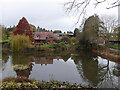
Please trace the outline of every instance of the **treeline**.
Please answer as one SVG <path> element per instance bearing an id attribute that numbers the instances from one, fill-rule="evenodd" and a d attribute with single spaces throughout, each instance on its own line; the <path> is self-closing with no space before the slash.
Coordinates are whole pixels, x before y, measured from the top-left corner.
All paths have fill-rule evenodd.
<path id="1" fill-rule="evenodd" d="M 11 32 L 14 30 L 15 26 L 16 25 L 12 26 L 8 27 L 8 28 L 1 25 L 0 26 L 0 30 L 2 33 L 2 37 L 0 37 L 0 40 L 7 40 L 10 36 Z"/>

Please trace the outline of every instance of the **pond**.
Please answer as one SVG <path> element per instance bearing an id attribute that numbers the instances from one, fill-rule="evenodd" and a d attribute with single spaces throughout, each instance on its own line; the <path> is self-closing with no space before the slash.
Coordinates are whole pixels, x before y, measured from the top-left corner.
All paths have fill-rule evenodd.
<path id="1" fill-rule="evenodd" d="M 109 60 L 103 58 L 91 52 L 87 51 L 81 51 L 79 52 L 75 52 L 71 53 L 67 52 L 49 52 L 45 53 L 41 52 L 21 54 L 17 53 L 3 53 L 2 60 L 3 60 L 2 71 L 2 79 L 9 77 L 25 76 L 29 78 L 30 79 L 32 79 L 40 81 L 47 81 L 54 80 L 63 81 L 67 81 L 71 83 L 75 83 L 83 85 L 91 85 L 97 87 L 105 88 L 118 87 L 118 79 L 120 75 L 118 72 L 120 70 L 120 66 L 119 64 Z M 12 66 L 17 64 L 28 65 L 32 66 L 30 68 L 22 71 L 18 71 L 14 70 Z"/>

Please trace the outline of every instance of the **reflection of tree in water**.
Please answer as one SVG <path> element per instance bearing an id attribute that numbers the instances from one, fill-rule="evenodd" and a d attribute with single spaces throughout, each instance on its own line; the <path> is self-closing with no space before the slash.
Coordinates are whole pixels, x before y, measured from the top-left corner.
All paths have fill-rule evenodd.
<path id="1" fill-rule="evenodd" d="M 5 63 L 8 61 L 8 57 L 9 57 L 8 53 L 2 53 L 2 62 Z"/>
<path id="2" fill-rule="evenodd" d="M 98 71 L 98 61 L 93 59 L 97 58 L 97 56 L 96 55 L 92 53 L 87 51 L 88 52 L 84 51 L 82 51 L 78 53 L 80 54 L 78 56 L 74 56 L 71 58 L 73 58 L 75 63 L 77 64 L 77 68 L 82 77 L 85 79 L 85 77 L 94 84 L 97 85 L 99 80 L 98 81 L 99 77 L 97 77 Z"/>
<path id="3" fill-rule="evenodd" d="M 24 65 L 28 65 L 30 61 L 31 62 L 33 59 L 34 58 L 30 55 L 18 53 L 12 53 L 12 59 L 13 65 L 20 64 Z"/>
<path id="4" fill-rule="evenodd" d="M 120 77 L 120 64 L 116 64 L 118 65 L 114 66 L 113 74 L 118 77 Z"/>
<path id="5" fill-rule="evenodd" d="M 37 54 L 33 56 L 33 58 L 32 61 L 34 61 L 36 64 L 41 64 L 41 65 L 44 64 L 47 65 L 47 64 L 53 64 L 53 58 L 55 58 L 55 57 L 60 56 L 61 58 L 64 58 L 64 61 L 67 60 L 70 58 L 70 54 L 65 54 L 64 56 L 63 54 L 60 54 L 59 55 L 57 54 L 57 55 L 55 55 L 53 53 L 43 53 L 43 54 Z M 31 74 L 31 71 L 32 71 L 33 65 L 32 62 L 30 60 L 29 61 L 26 61 L 26 63 L 25 64 L 30 63 L 29 67 L 27 69 L 24 69 L 24 70 L 15 70 L 16 73 L 17 74 L 17 76 L 23 76 L 23 77 L 26 77 L 29 78 L 29 75 Z M 29 57 L 28 58 L 25 58 L 21 56 L 21 57 L 18 55 L 18 56 L 16 56 L 17 58 L 14 59 L 17 59 L 18 57 L 20 58 L 17 62 L 14 62 L 15 64 L 18 63 L 19 64 L 19 63 L 23 63 L 19 61 L 19 60 L 23 58 L 25 60 L 29 59 Z M 64 57 L 65 57 L 65 58 Z"/>
<path id="6" fill-rule="evenodd" d="M 8 53 L 4 53 L 3 51 L 2 56 L 2 70 L 3 72 L 6 67 L 6 63 L 7 64 L 9 58 L 9 54 Z"/>
<path id="7" fill-rule="evenodd" d="M 107 64 L 106 65 L 102 65 L 105 63 L 99 64 L 99 75 L 98 73 L 99 76 L 102 80 L 103 81 L 99 83 L 99 86 L 106 87 L 107 85 L 108 88 L 119 87 L 117 86 L 118 82 L 118 81 L 115 80 L 115 76 L 117 79 L 118 76 L 117 77 L 118 74 L 118 72 L 116 76 L 115 74 L 114 76 L 114 72 L 115 68 L 117 71 L 120 69 L 117 68 L 117 64 L 118 63 L 114 64 L 114 67 L 111 63 L 110 65 L 110 61 L 108 60 L 107 59 Z M 101 57 L 101 59 L 102 59 L 102 58 Z"/>
<path id="8" fill-rule="evenodd" d="M 28 65 L 30 66 L 26 69 L 20 70 L 15 70 L 15 71 L 18 77 L 19 76 L 23 76 L 28 78 L 32 69 L 32 65 L 31 61 L 33 61 L 33 57 L 30 55 L 28 55 L 19 53 L 5 54 L 4 52 L 2 59 L 4 64 L 6 64 L 9 58 L 11 61 L 11 63 L 14 65 L 20 64 L 23 65 Z M 13 56 L 10 58 L 9 57 L 9 56 Z M 3 69 L 4 69 L 4 68 L 3 67 Z"/>
<path id="9" fill-rule="evenodd" d="M 20 69 L 16 70 L 14 70 L 16 73 L 18 78 L 19 75 L 20 76 L 29 78 L 29 76 L 31 73 L 33 66 L 33 65 L 34 64 L 30 63 L 27 69 L 19 70 Z"/>
<path id="10" fill-rule="evenodd" d="M 112 76 L 109 66 L 109 60 L 107 64 L 108 65 L 99 65 L 98 63 L 98 59 L 97 55 L 94 54 L 94 53 L 87 51 L 88 52 L 84 51 L 82 51 L 78 53 L 80 54 L 78 55 L 73 55 L 72 59 L 74 60 L 75 64 L 77 64 L 77 67 L 78 71 L 84 80 L 86 81 L 86 79 L 89 80 L 89 83 L 90 81 L 92 85 L 97 86 L 99 83 L 99 85 L 103 83 L 109 79 L 111 79 L 111 83 L 112 82 L 112 78 L 111 76 Z"/>

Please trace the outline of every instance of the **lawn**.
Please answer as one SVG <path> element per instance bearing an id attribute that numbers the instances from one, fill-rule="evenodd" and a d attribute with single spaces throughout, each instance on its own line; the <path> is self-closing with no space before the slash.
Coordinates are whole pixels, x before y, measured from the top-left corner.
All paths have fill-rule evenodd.
<path id="1" fill-rule="evenodd" d="M 40 47 L 52 47 L 52 44 L 43 44 L 45 45 L 40 45 Z M 30 45 L 30 47 L 35 47 L 35 45 Z M 39 45 L 36 46 L 39 47 Z"/>
<path id="2" fill-rule="evenodd" d="M 11 36 L 10 38 L 9 36 L 7 40 L 0 40 L 0 43 L 7 42 L 9 42 L 11 40 Z"/>
<path id="3" fill-rule="evenodd" d="M 52 47 L 52 44 L 43 44 L 45 45 L 41 45 L 41 47 Z"/>
<path id="4" fill-rule="evenodd" d="M 115 49 L 120 50 L 120 46 L 111 46 L 109 47 Z"/>
<path id="5" fill-rule="evenodd" d="M 9 42 L 9 40 L 0 40 L 0 43 L 5 42 Z"/>
<path id="6" fill-rule="evenodd" d="M 53 44 L 45 44 L 43 45 L 39 45 L 41 46 L 37 45 L 37 47 L 53 47 L 55 45 Z M 30 47 L 34 48 L 35 46 L 36 45 L 31 45 L 28 47 Z M 70 47 L 70 45 L 66 44 L 65 43 L 66 47 Z"/>

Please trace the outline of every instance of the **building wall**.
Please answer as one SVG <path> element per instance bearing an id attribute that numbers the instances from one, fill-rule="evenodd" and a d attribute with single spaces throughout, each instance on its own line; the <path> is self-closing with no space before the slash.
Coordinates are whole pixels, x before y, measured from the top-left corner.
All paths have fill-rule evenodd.
<path id="1" fill-rule="evenodd" d="M 49 38 L 46 38 L 46 42 L 52 44 L 53 42 L 53 37 Z"/>

